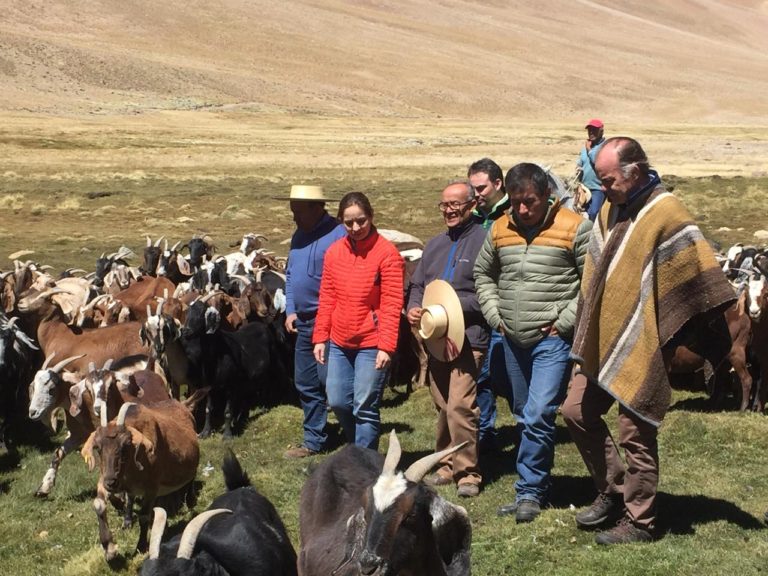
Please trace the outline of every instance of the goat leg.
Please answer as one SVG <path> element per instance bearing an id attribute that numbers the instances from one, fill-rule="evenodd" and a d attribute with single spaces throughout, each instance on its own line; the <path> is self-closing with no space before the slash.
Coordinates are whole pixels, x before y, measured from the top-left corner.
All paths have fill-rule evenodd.
<path id="1" fill-rule="evenodd" d="M 224 416 L 224 426 L 223 435 L 224 439 L 229 440 L 233 439 L 232 422 L 232 401 L 230 396 L 228 395 L 225 405 Z"/>
<path id="2" fill-rule="evenodd" d="M 140 531 L 139 538 L 136 549 L 142 554 L 148 552 L 148 537 L 149 525 L 152 514 L 152 512 L 156 498 L 156 494 L 145 494 L 138 516 Z"/>
<path id="3" fill-rule="evenodd" d="M 100 478 L 97 487 L 97 495 L 93 502 L 93 506 L 97 516 L 99 528 L 99 539 L 105 553 L 105 558 L 107 562 L 111 562 L 115 557 L 117 553 L 117 548 L 114 544 L 112 534 L 109 529 L 107 519 L 107 507 L 108 493 L 103 484 L 103 482 Z"/>
<path id="4" fill-rule="evenodd" d="M 205 416 L 205 421 L 203 429 L 198 435 L 199 438 L 207 438 L 211 436 L 212 430 L 211 421 L 213 409 L 213 401 L 212 396 L 209 392 L 206 403 Z"/>
<path id="5" fill-rule="evenodd" d="M 55 484 L 58 469 L 61 463 L 68 453 L 79 446 L 81 440 L 72 438 L 71 432 L 68 432 L 67 436 L 63 444 L 54 451 L 50 466 L 35 494 L 36 497 L 45 498 L 49 495 Z"/>

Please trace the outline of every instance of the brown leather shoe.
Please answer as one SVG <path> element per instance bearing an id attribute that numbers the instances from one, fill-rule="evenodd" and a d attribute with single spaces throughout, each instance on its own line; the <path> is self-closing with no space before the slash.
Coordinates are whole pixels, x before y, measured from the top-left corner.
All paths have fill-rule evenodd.
<path id="1" fill-rule="evenodd" d="M 628 516 L 623 516 L 613 528 L 599 533 L 595 536 L 595 542 L 601 545 L 605 545 L 635 543 L 644 543 L 651 542 L 653 539 L 651 532 L 634 524 Z"/>
<path id="2" fill-rule="evenodd" d="M 601 524 L 609 520 L 616 520 L 622 516 L 624 509 L 624 504 L 622 494 L 615 494 L 599 493 L 593 503 L 587 508 L 577 513 L 575 517 L 578 528 L 592 528 Z"/>
<path id="3" fill-rule="evenodd" d="M 438 473 L 435 473 L 428 476 L 424 479 L 424 483 L 430 486 L 444 486 L 453 484 L 453 479 L 449 477 L 443 476 Z"/>
<path id="4" fill-rule="evenodd" d="M 318 453 L 310 449 L 303 445 L 298 446 L 288 450 L 284 453 L 284 457 L 290 459 L 296 459 L 303 458 L 316 455 Z"/>

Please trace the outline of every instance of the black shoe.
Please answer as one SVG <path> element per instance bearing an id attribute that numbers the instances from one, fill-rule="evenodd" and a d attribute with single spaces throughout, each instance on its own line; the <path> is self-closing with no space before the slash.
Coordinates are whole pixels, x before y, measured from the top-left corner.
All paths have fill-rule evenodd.
<path id="1" fill-rule="evenodd" d="M 578 528 L 591 528 L 599 525 L 611 519 L 616 519 L 620 517 L 624 510 L 623 498 L 621 494 L 613 494 L 599 493 L 593 503 L 587 508 L 577 513 L 575 517 Z"/>
<path id="2" fill-rule="evenodd" d="M 504 516 L 516 514 L 517 508 L 518 506 L 516 502 L 500 506 L 497 510 L 497 516 L 502 517 Z"/>
<path id="3" fill-rule="evenodd" d="M 608 530 L 600 532 L 595 536 L 595 542 L 601 545 L 605 545 L 635 543 L 644 543 L 651 542 L 653 539 L 651 532 L 634 524 L 629 517 L 623 516 L 614 527 Z"/>
<path id="4" fill-rule="evenodd" d="M 515 514 L 516 523 L 526 523 L 531 522 L 540 515 L 541 511 L 540 505 L 538 502 L 531 500 L 523 499 L 518 502 Z"/>

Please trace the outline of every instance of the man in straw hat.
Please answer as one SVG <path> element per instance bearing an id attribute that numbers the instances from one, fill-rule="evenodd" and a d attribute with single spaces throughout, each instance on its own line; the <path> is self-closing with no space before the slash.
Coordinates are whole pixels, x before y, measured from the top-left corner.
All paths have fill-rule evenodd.
<path id="1" fill-rule="evenodd" d="M 438 411 L 436 449 L 440 451 L 454 444 L 467 443 L 465 447 L 443 460 L 443 465 L 430 479 L 435 486 L 457 483 L 459 497 L 478 496 L 482 479 L 478 464 L 478 445 L 477 441 L 479 410 L 476 400 L 476 379 L 488 345 L 489 329 L 482 316 L 474 289 L 473 264 L 486 235 L 486 230 L 471 217 L 476 204 L 474 190 L 468 181 L 451 184 L 443 190 L 438 205 L 448 230 L 434 237 L 426 244 L 422 258 L 411 279 L 407 318 L 412 325 L 419 326 L 430 356 L 428 366 L 432 398 Z"/>
<path id="2" fill-rule="evenodd" d="M 515 514 L 516 522 L 530 522 L 536 518 L 547 500 L 551 482 L 550 474 L 554 457 L 556 411 L 565 395 L 570 366 L 569 355 L 583 265 L 592 222 L 563 207 L 553 194 L 547 173 L 535 163 L 521 163 L 508 170 L 505 182 L 511 205 L 510 212 L 495 221 L 478 256 L 474 269 L 478 298 L 488 324 L 503 333 L 507 370 L 513 389 L 513 409 L 520 436 L 517 460 L 516 501 L 499 509 L 500 515 Z"/>
<path id="3" fill-rule="evenodd" d="M 325 203 L 329 200 L 320 186 L 293 185 L 289 197 L 277 198 L 290 201 L 290 207 L 297 229 L 291 240 L 286 276 L 286 294 L 287 298 L 285 327 L 289 333 L 296 334 L 294 365 L 295 369 L 294 380 L 304 413 L 304 438 L 300 445 L 285 451 L 286 458 L 301 458 L 313 455 L 322 450 L 326 441 L 327 404 L 325 386 L 327 367 L 315 362 L 312 340 L 325 252 L 332 243 L 345 236 L 344 227 L 325 210 Z"/>

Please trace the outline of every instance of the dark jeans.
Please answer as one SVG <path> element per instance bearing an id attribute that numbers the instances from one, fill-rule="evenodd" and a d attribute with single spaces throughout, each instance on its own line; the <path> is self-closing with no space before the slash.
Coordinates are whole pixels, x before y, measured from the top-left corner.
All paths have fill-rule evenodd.
<path id="1" fill-rule="evenodd" d="M 323 366 L 316 362 L 313 352 L 312 335 L 314 327 L 314 318 L 307 320 L 297 319 L 295 325 L 298 331 L 296 343 L 294 360 L 295 372 L 294 380 L 304 413 L 304 437 L 303 444 L 312 451 L 321 451 L 324 447 L 327 437 L 325 429 L 327 420 L 327 405 L 325 385 L 327 372 L 327 365 Z"/>

